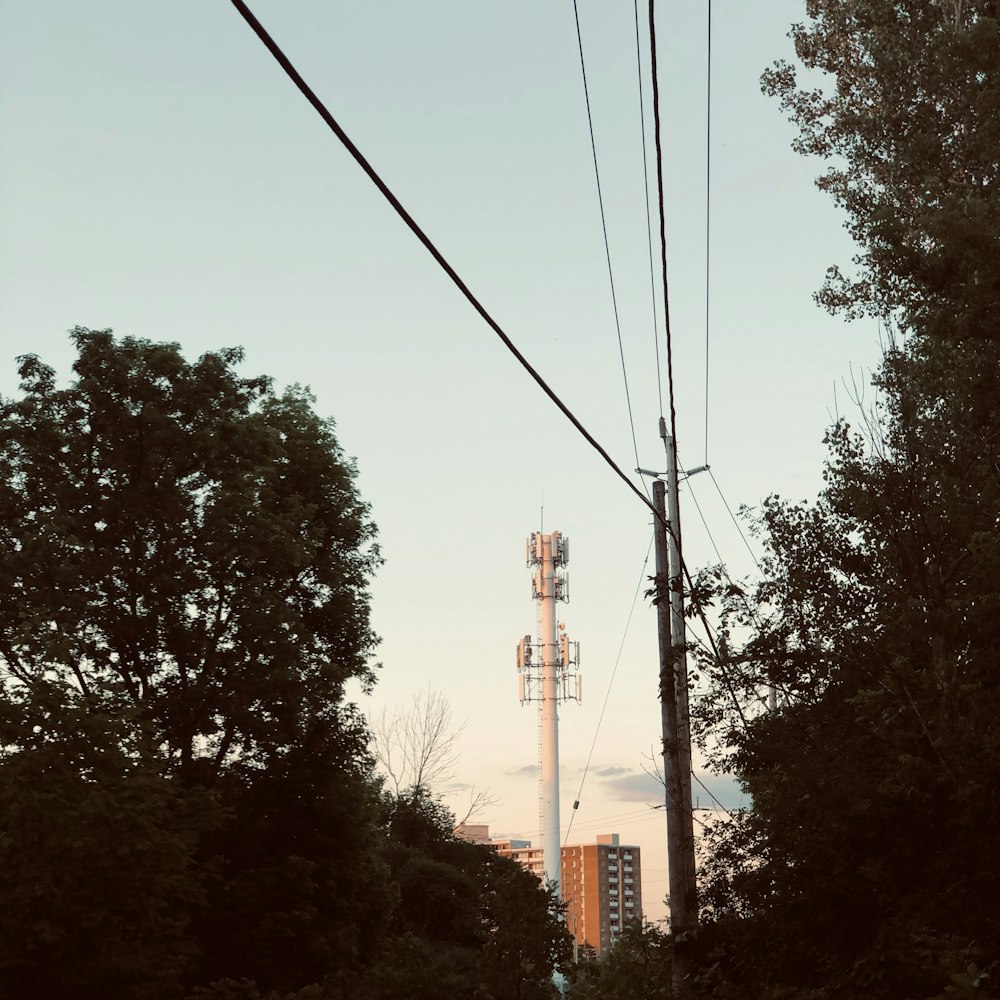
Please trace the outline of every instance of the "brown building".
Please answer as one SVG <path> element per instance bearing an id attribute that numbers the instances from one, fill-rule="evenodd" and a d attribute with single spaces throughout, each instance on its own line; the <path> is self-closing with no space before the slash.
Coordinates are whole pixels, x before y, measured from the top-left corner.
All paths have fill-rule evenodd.
<path id="1" fill-rule="evenodd" d="M 632 845 L 621 845 L 617 833 L 597 836 L 596 843 L 564 846 L 561 850 L 561 893 L 567 905 L 566 916 L 567 928 L 574 937 L 578 949 L 591 949 L 598 957 L 605 953 L 627 922 L 642 919 L 640 847 Z M 489 839 L 487 826 L 470 826 L 456 829 L 457 834 L 480 843 L 488 843 L 502 855 L 513 858 L 541 878 L 543 873 L 543 853 L 541 848 L 532 846 L 530 841 Z"/>
<path id="2" fill-rule="evenodd" d="M 567 926 L 580 949 L 591 947 L 598 957 L 607 951 L 627 922 L 642 919 L 640 847 L 632 845 L 621 845 L 617 834 L 597 836 L 596 843 L 563 847 L 561 854 L 562 896 L 567 905 L 566 914 Z"/>

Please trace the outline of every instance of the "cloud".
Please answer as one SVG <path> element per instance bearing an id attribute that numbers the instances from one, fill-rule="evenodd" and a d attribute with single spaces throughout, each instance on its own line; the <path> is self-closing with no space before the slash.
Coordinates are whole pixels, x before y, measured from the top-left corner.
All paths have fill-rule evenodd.
<path id="1" fill-rule="evenodd" d="M 617 766 L 591 769 L 595 775 L 602 778 L 609 778 L 632 774 L 629 768 Z"/>
<path id="2" fill-rule="evenodd" d="M 508 769 L 505 773 L 506 775 L 514 777 L 520 777 L 534 775 L 537 773 L 537 765 L 526 765 L 518 768 Z"/>
<path id="3" fill-rule="evenodd" d="M 654 777 L 644 772 L 631 772 L 623 768 L 611 768 L 615 771 L 624 771 L 624 774 L 604 779 L 601 784 L 602 789 L 620 801 L 657 803 L 663 799 L 664 793 L 663 785 Z"/>

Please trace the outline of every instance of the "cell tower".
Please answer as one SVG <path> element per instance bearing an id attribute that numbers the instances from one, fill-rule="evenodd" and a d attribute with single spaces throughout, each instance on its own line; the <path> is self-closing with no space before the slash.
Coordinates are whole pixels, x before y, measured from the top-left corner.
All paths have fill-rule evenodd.
<path id="1" fill-rule="evenodd" d="M 538 603 L 538 634 L 533 646 L 531 635 L 525 635 L 517 645 L 518 690 L 521 704 L 538 702 L 539 824 L 541 836 L 545 877 L 560 889 L 560 846 L 558 723 L 558 702 L 571 700 L 581 702 L 582 682 L 579 673 L 579 642 L 570 642 L 563 624 L 556 621 L 555 605 L 557 601 L 568 602 L 568 576 L 564 568 L 568 562 L 569 551 L 568 540 L 558 532 L 547 534 L 533 532 L 526 544 L 527 566 L 533 569 L 532 596 Z"/>

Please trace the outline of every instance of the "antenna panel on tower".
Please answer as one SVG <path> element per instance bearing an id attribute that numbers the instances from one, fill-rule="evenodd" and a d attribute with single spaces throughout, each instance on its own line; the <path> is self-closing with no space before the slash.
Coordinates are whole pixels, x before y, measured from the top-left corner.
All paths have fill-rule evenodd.
<path id="1" fill-rule="evenodd" d="M 530 635 L 526 635 L 517 643 L 517 666 L 519 670 L 530 667 L 532 663 L 533 652 Z"/>
<path id="2" fill-rule="evenodd" d="M 557 562 L 563 565 L 567 565 L 569 561 L 569 541 L 567 537 L 560 535 L 556 549 Z"/>

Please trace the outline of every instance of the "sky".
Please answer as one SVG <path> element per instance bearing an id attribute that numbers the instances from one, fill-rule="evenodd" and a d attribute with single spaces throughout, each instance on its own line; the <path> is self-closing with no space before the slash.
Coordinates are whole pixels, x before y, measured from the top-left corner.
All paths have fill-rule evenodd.
<path id="1" fill-rule="evenodd" d="M 373 695 L 354 694 L 369 716 L 407 704 L 422 690 L 443 694 L 461 731 L 459 764 L 444 793 L 459 812 L 472 785 L 498 800 L 479 819 L 498 835 L 537 839 L 536 711 L 518 704 L 515 643 L 536 626 L 523 541 L 532 530 L 559 530 L 571 539 L 570 600 L 559 616 L 581 648 L 584 699 L 559 712 L 563 830 L 578 797 L 571 842 L 614 831 L 643 849 L 644 908 L 658 920 L 667 883 L 662 792 L 647 774 L 660 737 L 655 616 L 640 592 L 652 571 L 650 513 L 543 395 L 421 247 L 226 0 L 31 0 L 0 0 L 0 394 L 17 392 L 15 356 L 35 352 L 66 377 L 73 357 L 66 331 L 77 325 L 181 345 L 188 358 L 231 344 L 245 347 L 243 373 L 311 386 L 319 413 L 332 417 L 378 528 L 385 562 L 371 589 L 381 668 Z M 252 0 L 251 7 L 360 149 L 534 366 L 627 473 L 636 466 L 598 204 L 572 2 Z M 877 329 L 826 315 L 811 299 L 830 264 L 849 265 L 853 250 L 841 216 L 813 184 L 824 166 L 791 152 L 792 128 L 758 86 L 760 73 L 776 58 L 792 58 L 788 26 L 804 17 L 803 0 L 712 3 L 711 197 L 706 381 L 706 4 L 659 4 L 657 23 L 677 435 L 682 466 L 711 465 L 681 490 L 685 560 L 691 568 L 717 562 L 710 536 L 735 577 L 752 573 L 752 559 L 728 512 L 775 493 L 795 500 L 814 496 L 821 484 L 824 430 L 880 356 Z M 653 319 L 633 4 L 579 0 L 578 7 L 639 465 L 663 469 L 656 345 L 666 383 L 661 302 Z M 741 803 L 732 781 L 697 772 L 729 808 Z M 647 33 L 643 22 L 641 55 L 647 135 L 651 147 Z"/>

